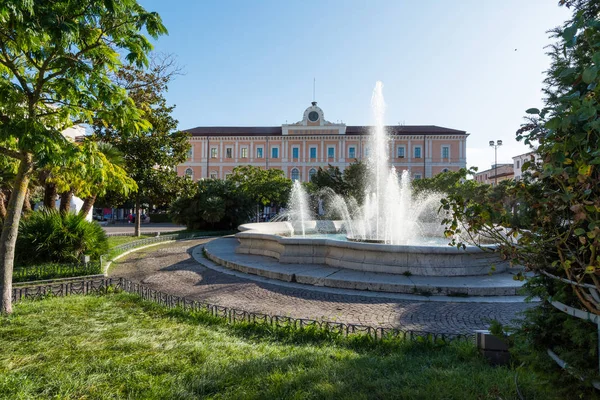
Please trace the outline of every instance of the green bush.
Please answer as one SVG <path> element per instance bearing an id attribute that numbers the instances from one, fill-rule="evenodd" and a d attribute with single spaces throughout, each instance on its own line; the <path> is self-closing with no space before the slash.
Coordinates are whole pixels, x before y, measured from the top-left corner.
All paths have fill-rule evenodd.
<path id="1" fill-rule="evenodd" d="M 239 225 L 249 221 L 256 206 L 246 191 L 230 179 L 226 180 L 212 179 L 198 180 L 196 191 L 193 197 L 181 197 L 172 204 L 169 210 L 169 216 L 174 223 L 186 225 L 189 230 L 203 230 L 207 229 L 216 230 L 233 230 Z"/>
<path id="2" fill-rule="evenodd" d="M 168 223 L 172 222 L 172 221 L 168 214 L 164 213 L 159 214 L 155 213 L 152 213 L 148 214 L 151 223 Z"/>
<path id="3" fill-rule="evenodd" d="M 52 264 L 54 263 L 19 267 L 15 268 L 13 271 L 13 283 L 22 282 L 27 282 L 39 280 L 54 279 L 74 277 L 100 274 L 103 272 L 99 261 L 95 261 L 87 264 L 80 263 L 76 264 Z"/>
<path id="4" fill-rule="evenodd" d="M 93 259 L 99 259 L 99 256 L 108 250 L 108 241 L 105 233 L 97 223 L 87 221 L 78 215 L 71 213 L 63 213 L 53 210 L 42 210 L 31 213 L 28 217 L 21 220 L 16 246 L 16 265 L 27 265 L 52 262 L 62 262 L 75 263 L 79 261 L 82 255 L 88 255 Z"/>

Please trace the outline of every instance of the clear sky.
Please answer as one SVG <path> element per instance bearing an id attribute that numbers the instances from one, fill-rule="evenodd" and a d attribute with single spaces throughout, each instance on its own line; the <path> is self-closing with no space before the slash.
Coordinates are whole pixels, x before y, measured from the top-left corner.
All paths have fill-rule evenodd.
<path id="1" fill-rule="evenodd" d="M 175 54 L 185 73 L 169 85 L 168 100 L 177 105 L 175 113 L 180 129 L 202 126 L 275 126 L 298 121 L 313 98 L 313 77 L 316 81 L 316 99 L 330 122 L 342 121 L 349 125 L 373 124 L 370 106 L 371 93 L 377 80 L 383 81 L 387 107 L 385 124 L 434 125 L 464 130 L 471 134 L 468 140 L 467 165 L 487 169 L 494 161 L 494 151 L 487 145 L 490 140 L 504 140 L 504 146 L 498 149 L 498 162 L 512 162 L 512 157 L 529 150 L 514 140 L 515 132 L 523 121 L 525 109 L 542 105 L 542 81 L 549 62 L 544 47 L 551 42 L 546 32 L 569 18 L 569 10 L 557 6 L 558 0 L 487 0 L 439 1 L 377 0 L 227 1 L 139 0 L 145 9 L 159 12 L 170 34 L 154 43 L 156 51 Z"/>

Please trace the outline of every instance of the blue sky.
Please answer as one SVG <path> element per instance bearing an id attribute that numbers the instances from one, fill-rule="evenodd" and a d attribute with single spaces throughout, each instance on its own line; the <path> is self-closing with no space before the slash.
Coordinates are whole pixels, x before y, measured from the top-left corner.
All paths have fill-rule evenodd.
<path id="1" fill-rule="evenodd" d="M 226 1 L 140 0 L 145 9 L 159 12 L 170 33 L 155 43 L 156 51 L 175 54 L 185 73 L 169 85 L 168 100 L 177 105 L 175 113 L 180 129 L 202 126 L 275 126 L 300 120 L 313 95 L 313 77 L 316 81 L 316 98 L 327 119 L 334 122 L 340 120 L 349 125 L 373 124 L 370 106 L 371 93 L 377 80 L 383 81 L 387 124 L 436 125 L 465 130 L 471 134 L 468 140 L 467 164 L 487 170 L 494 161 L 494 152 L 488 145 L 489 140 L 503 139 L 505 145 L 498 150 L 498 162 L 512 162 L 512 156 L 526 152 L 528 148 L 514 140 L 514 133 L 523 121 L 525 109 L 542 105 L 542 80 L 550 62 L 543 48 L 551 42 L 546 31 L 560 24 L 570 16 L 568 10 L 557 6 L 558 0 L 421 1 L 381 0 Z"/>

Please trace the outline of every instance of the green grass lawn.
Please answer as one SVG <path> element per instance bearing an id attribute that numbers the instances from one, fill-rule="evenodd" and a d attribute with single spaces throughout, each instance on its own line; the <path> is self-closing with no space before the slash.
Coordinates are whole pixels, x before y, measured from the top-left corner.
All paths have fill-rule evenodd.
<path id="1" fill-rule="evenodd" d="M 116 246 L 128 243 L 147 238 L 153 237 L 156 235 L 142 235 L 138 237 L 136 236 L 112 236 L 108 237 L 108 241 L 109 249 L 110 249 Z"/>
<path id="2" fill-rule="evenodd" d="M 116 246 L 124 244 L 151 237 L 155 237 L 155 235 L 142 235 L 138 237 L 132 236 L 112 236 L 108 237 L 109 250 L 110 249 Z M 164 236 L 174 234 L 179 234 L 184 235 L 190 233 L 196 233 L 202 236 L 221 236 L 231 234 L 237 231 L 197 231 L 184 230 L 171 233 L 160 233 Z"/>
<path id="3" fill-rule="evenodd" d="M 301 399 L 314 398 L 333 399 L 516 399 L 515 371 L 508 368 L 493 368 L 480 358 L 470 343 L 443 345 L 397 341 L 385 343 L 346 339 L 320 333 L 293 333 L 247 325 L 229 326 L 212 317 L 166 309 L 140 300 L 135 296 L 121 293 L 101 296 L 77 296 L 16 303 L 14 314 L 0 318 L 0 398 L 79 398 L 184 399 L 201 398 L 224 399 Z M 553 388 L 538 384 L 530 373 L 521 370 L 518 380 L 520 389 L 526 399 L 548 399 L 559 398 Z"/>

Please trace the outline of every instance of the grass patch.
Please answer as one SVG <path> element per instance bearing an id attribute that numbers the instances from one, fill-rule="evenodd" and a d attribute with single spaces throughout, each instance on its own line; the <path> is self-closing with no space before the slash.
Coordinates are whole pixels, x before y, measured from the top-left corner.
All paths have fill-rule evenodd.
<path id="1" fill-rule="evenodd" d="M 108 237 L 108 241 L 109 249 L 119 245 L 125 244 L 139 240 L 147 238 L 153 237 L 156 235 L 142 235 L 138 237 L 136 236 L 110 236 Z"/>
<path id="2" fill-rule="evenodd" d="M 216 398 L 220 399 L 283 398 L 364 399 L 368 398 L 429 399 L 513 399 L 518 397 L 514 381 L 515 371 L 508 368 L 493 368 L 483 361 L 469 342 L 446 345 L 396 341 L 392 344 L 342 339 L 315 331 L 286 333 L 281 329 L 258 328 L 244 325 L 227 326 L 220 320 L 202 313 L 194 314 L 177 310 L 167 310 L 128 294 L 121 293 L 103 296 L 74 296 L 16 303 L 14 315 L 0 317 L 0 398 L 133 398 L 156 399 Z M 557 399 L 552 387 L 537 385 L 534 376 L 524 371 L 519 373 L 520 390 L 527 399 Z"/>
<path id="3" fill-rule="evenodd" d="M 142 235 L 138 237 L 134 236 L 112 236 L 108 237 L 109 250 L 117 246 L 129 243 L 148 238 L 155 237 L 155 235 Z M 235 233 L 238 231 L 198 231 L 182 230 L 177 232 L 167 233 L 161 233 L 161 236 L 164 236 L 178 234 L 183 236 L 189 234 L 196 234 L 199 236 L 223 236 Z"/>

